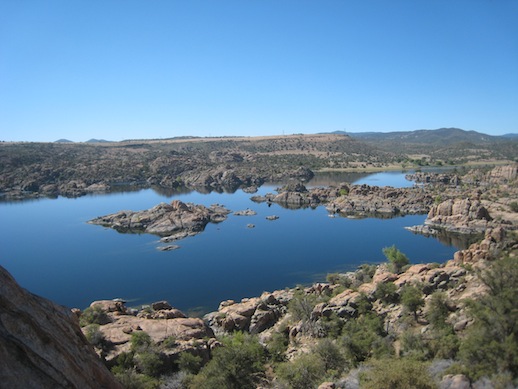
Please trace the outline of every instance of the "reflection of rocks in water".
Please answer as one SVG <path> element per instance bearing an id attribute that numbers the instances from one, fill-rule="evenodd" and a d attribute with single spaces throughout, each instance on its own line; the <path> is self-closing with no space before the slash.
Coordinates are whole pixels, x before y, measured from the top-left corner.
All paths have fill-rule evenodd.
<path id="1" fill-rule="evenodd" d="M 159 186 L 153 186 L 152 189 L 154 192 L 160 195 L 167 197 L 172 197 L 176 195 L 183 194 L 188 194 L 192 192 L 193 190 L 184 186 L 174 188 L 170 188 Z"/>
<path id="2" fill-rule="evenodd" d="M 450 233 L 444 230 L 440 230 L 435 237 L 442 243 L 451 246 L 455 247 L 459 249 L 466 249 L 472 244 L 482 239 L 484 234 L 462 234 Z"/>
<path id="3" fill-rule="evenodd" d="M 385 219 L 391 219 L 397 217 L 401 217 L 401 215 L 390 213 L 376 212 L 372 213 L 368 212 L 339 212 L 334 214 L 329 214 L 330 217 L 335 217 L 337 216 L 352 219 L 364 219 L 368 218 Z"/>
<path id="4" fill-rule="evenodd" d="M 432 237 L 438 239 L 442 243 L 448 246 L 452 246 L 462 250 L 466 249 L 472 244 L 479 241 L 483 238 L 483 234 L 465 234 L 450 232 L 444 229 L 438 229 L 432 228 L 426 225 L 416 225 L 418 226 L 404 227 L 409 231 L 427 237 Z"/>

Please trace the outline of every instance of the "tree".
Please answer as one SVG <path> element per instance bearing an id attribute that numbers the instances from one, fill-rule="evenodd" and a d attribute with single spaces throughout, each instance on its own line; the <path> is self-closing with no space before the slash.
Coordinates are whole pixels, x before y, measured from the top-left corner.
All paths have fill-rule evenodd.
<path id="1" fill-rule="evenodd" d="M 518 258 L 506 258 L 495 261 L 490 268 L 478 275 L 488 289 L 488 293 L 477 300 L 469 302 L 469 312 L 475 323 L 468 329 L 466 338 L 460 348 L 460 357 L 469 371 L 472 379 L 476 379 L 485 375 L 489 376 L 508 372 L 512 374 L 513 379 L 518 380 Z"/>
<path id="2" fill-rule="evenodd" d="M 402 289 L 401 294 L 401 302 L 404 308 L 409 312 L 413 313 L 415 319 L 417 320 L 417 312 L 420 307 L 424 306 L 423 294 L 421 290 L 415 286 L 406 284 Z"/>
<path id="3" fill-rule="evenodd" d="M 391 271 L 395 273 L 400 273 L 403 267 L 409 264 L 410 262 L 407 256 L 399 250 L 398 250 L 395 245 L 383 248 L 383 253 L 389 262 L 390 264 Z"/>

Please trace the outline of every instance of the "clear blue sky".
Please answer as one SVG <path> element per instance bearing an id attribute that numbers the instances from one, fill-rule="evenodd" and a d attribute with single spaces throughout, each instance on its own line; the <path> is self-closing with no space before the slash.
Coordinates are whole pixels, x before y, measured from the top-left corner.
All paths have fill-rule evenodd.
<path id="1" fill-rule="evenodd" d="M 81 142 L 95 137 L 112 140 L 182 136 L 264 135 L 334 131 L 400 131 L 454 127 L 494 134 L 518 132 L 518 0 L 274 0 L 138 1 L 0 0 L 0 141 L 53 141 L 63 138 Z"/>

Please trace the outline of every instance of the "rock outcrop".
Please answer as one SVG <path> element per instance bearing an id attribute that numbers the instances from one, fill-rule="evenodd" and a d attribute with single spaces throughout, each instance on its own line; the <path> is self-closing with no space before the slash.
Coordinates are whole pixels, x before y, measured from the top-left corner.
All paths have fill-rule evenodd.
<path id="1" fill-rule="evenodd" d="M 518 164 L 514 164 L 512 165 L 498 166 L 491 170 L 488 174 L 487 180 L 491 183 L 497 183 L 506 184 L 518 180 Z"/>
<path id="2" fill-rule="evenodd" d="M 335 199 L 330 202 L 327 207 L 328 211 L 346 216 L 391 216 L 409 214 L 420 214 L 427 213 L 433 202 L 431 195 L 418 188 L 398 188 L 370 186 L 365 185 L 354 185 L 350 186 L 348 193 L 341 194 Z"/>
<path id="3" fill-rule="evenodd" d="M 34 295 L 21 288 L 6 270 L 0 266 L 0 387 L 9 388 L 122 388 L 98 357 L 83 335 L 76 318 L 70 310 Z"/>
<path id="4" fill-rule="evenodd" d="M 105 313 L 107 320 L 99 326 L 103 346 L 101 353 L 109 365 L 116 363 L 117 358 L 123 353 L 130 351 L 132 334 L 139 332 L 144 332 L 149 335 L 154 344 L 160 347 L 163 357 L 168 360 L 171 366 L 181 352 L 188 351 L 196 355 L 200 355 L 204 360 L 208 360 L 211 346 L 216 343 L 213 332 L 204 321 L 198 318 L 189 318 L 182 312 L 165 301 L 156 302 L 142 310 L 128 309 L 123 302 L 115 300 L 94 301 L 90 307 L 98 309 Z M 89 330 L 87 325 L 83 331 Z"/>
<path id="5" fill-rule="evenodd" d="M 468 198 L 460 200 L 448 200 L 432 206 L 425 221 L 425 225 L 435 229 L 441 229 L 452 232 L 465 233 L 479 233 L 484 232 L 487 228 L 492 226 L 491 222 L 492 218 L 487 210 L 478 199 L 472 200 Z"/>
<path id="6" fill-rule="evenodd" d="M 225 220 L 230 211 L 222 206 L 218 205 L 213 205 L 208 208 L 202 205 L 197 205 L 190 203 L 184 203 L 178 200 L 174 200 L 171 204 L 162 203 L 148 210 L 140 211 L 123 211 L 113 214 L 99 217 L 88 222 L 90 223 L 112 228 L 120 232 L 144 232 L 169 238 L 164 240 L 166 242 L 192 235 L 202 232 L 209 222 L 217 223 Z"/>
<path id="7" fill-rule="evenodd" d="M 333 214 L 339 214 L 343 216 L 368 217 L 390 217 L 398 215 L 427 213 L 433 203 L 433 198 L 429 193 L 419 188 L 403 188 L 381 187 L 365 185 L 352 185 L 342 184 L 338 187 L 318 188 L 312 188 L 308 190 L 305 186 L 299 183 L 293 183 L 278 189 L 278 194 L 269 193 L 264 196 L 255 196 L 250 199 L 256 202 L 263 202 L 276 203 L 286 208 L 295 209 L 309 207 L 316 207 L 324 203 L 328 211 Z"/>

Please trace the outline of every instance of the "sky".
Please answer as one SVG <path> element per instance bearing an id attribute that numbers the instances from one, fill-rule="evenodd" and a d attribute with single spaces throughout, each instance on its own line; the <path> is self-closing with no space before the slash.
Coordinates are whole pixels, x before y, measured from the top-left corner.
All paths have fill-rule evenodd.
<path id="1" fill-rule="evenodd" d="M 60 139 L 83 141 L 93 138 L 111 140 L 165 138 L 180 136 L 249 136 L 340 131 L 354 132 L 375 131 L 383 132 L 454 127 L 496 135 L 518 132 L 518 0 L 189 0 L 105 0 L 101 1 L 39 0 L 0 0 L 0 141 L 54 141 Z"/>

